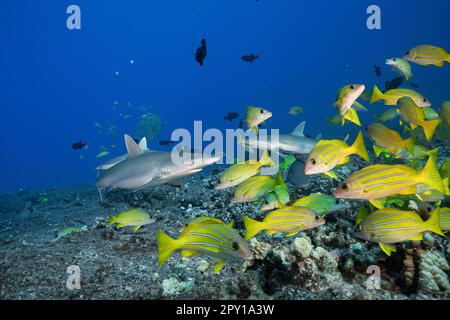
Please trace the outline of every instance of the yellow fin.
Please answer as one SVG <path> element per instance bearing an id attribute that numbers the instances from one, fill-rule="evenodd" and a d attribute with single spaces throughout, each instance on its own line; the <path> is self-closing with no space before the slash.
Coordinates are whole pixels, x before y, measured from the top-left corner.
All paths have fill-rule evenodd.
<path id="1" fill-rule="evenodd" d="M 265 228 L 263 223 L 252 219 L 248 217 L 243 217 L 243 222 L 245 226 L 246 229 L 245 240 L 247 240 L 253 237 Z"/>
<path id="2" fill-rule="evenodd" d="M 392 252 L 396 252 L 397 250 L 396 246 L 392 245 L 390 245 L 379 243 L 380 248 L 390 257 Z"/>
<path id="3" fill-rule="evenodd" d="M 225 262 L 226 261 L 219 261 L 218 264 L 217 262 L 213 268 L 213 272 L 216 274 L 218 274 L 223 267 Z"/>
<path id="4" fill-rule="evenodd" d="M 436 209 L 431 213 L 430 218 L 426 221 L 424 222 L 426 229 L 432 232 L 445 237 L 445 236 L 440 227 L 439 218 L 440 220 L 440 208 Z"/>
<path id="5" fill-rule="evenodd" d="M 293 236 L 299 233 L 299 231 L 293 231 L 295 232 L 286 233 L 286 236 L 289 237 Z"/>
<path id="6" fill-rule="evenodd" d="M 360 131 L 355 141 L 351 147 L 354 153 L 362 158 L 367 161 L 370 161 L 370 159 L 365 146 L 364 142 L 364 138 L 362 132 L 363 131 Z"/>
<path id="7" fill-rule="evenodd" d="M 384 95 L 383 94 L 376 85 L 375 85 L 373 89 L 372 95 L 370 103 L 372 104 L 378 101 L 383 99 Z"/>
<path id="8" fill-rule="evenodd" d="M 439 191 L 444 194 L 446 192 L 444 184 L 442 180 L 436 164 L 437 152 L 431 153 L 427 162 L 424 168 L 420 174 L 420 182 L 425 184 Z"/>
<path id="9" fill-rule="evenodd" d="M 344 115 L 344 117 L 343 118 L 359 126 L 361 126 L 361 123 L 358 115 L 356 111 L 352 108 Z M 344 124 L 344 119 L 343 122 Z"/>
<path id="10" fill-rule="evenodd" d="M 423 121 L 422 126 L 423 130 L 428 141 L 431 141 L 432 138 L 436 129 L 438 126 L 442 121 L 442 119 L 439 119 L 435 120 Z"/>
<path id="11" fill-rule="evenodd" d="M 372 205 L 378 209 L 380 209 L 384 208 L 384 207 L 386 203 L 386 199 L 384 198 L 380 198 L 382 199 L 374 199 L 368 201 L 372 204 Z"/>
<path id="12" fill-rule="evenodd" d="M 166 234 L 159 230 L 157 230 L 156 234 L 158 249 L 158 265 L 160 266 L 172 255 L 174 251 L 178 249 L 176 240 L 171 238 Z"/>
<path id="13" fill-rule="evenodd" d="M 194 255 L 198 254 L 198 252 L 191 250 L 182 250 L 181 252 L 182 256 L 187 258 L 188 257 L 194 256 Z"/>
<path id="14" fill-rule="evenodd" d="M 140 226 L 135 226 L 131 228 L 133 229 L 132 230 L 136 232 L 137 231 L 142 227 Z"/>
<path id="15" fill-rule="evenodd" d="M 328 172 L 323 173 L 321 174 L 325 177 L 330 177 L 337 180 L 338 178 L 338 177 L 334 172 L 330 171 Z"/>

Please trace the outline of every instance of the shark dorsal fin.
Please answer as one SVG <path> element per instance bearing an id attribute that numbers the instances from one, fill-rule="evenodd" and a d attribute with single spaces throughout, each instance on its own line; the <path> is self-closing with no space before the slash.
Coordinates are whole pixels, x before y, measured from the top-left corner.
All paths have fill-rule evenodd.
<path id="1" fill-rule="evenodd" d="M 140 141 L 138 146 L 139 146 L 142 151 L 149 151 L 148 144 L 147 146 L 147 141 L 146 137 L 143 137 Z"/>
<path id="2" fill-rule="evenodd" d="M 143 153 L 143 151 L 135 141 L 129 135 L 125 134 L 124 136 L 125 144 L 127 149 L 128 157 L 138 155 Z"/>
<path id="3" fill-rule="evenodd" d="M 292 132 L 291 135 L 300 137 L 304 137 L 304 130 L 305 124 L 306 122 L 304 121 L 298 125 Z"/>

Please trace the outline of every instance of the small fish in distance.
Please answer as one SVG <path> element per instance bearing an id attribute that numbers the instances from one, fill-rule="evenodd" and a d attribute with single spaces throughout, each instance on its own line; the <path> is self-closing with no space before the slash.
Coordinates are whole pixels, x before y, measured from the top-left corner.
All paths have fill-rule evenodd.
<path id="1" fill-rule="evenodd" d="M 224 120 L 232 121 L 237 118 L 238 118 L 239 114 L 236 112 L 228 112 L 228 116 L 227 114 L 224 118 Z"/>
<path id="2" fill-rule="evenodd" d="M 241 58 L 242 61 L 252 63 L 257 59 L 259 59 L 259 56 L 252 53 L 249 54 L 245 55 L 244 54 Z"/>
<path id="3" fill-rule="evenodd" d="M 86 150 L 88 147 L 88 143 L 80 141 L 76 142 L 72 144 L 72 149 L 77 150 Z"/>
<path id="4" fill-rule="evenodd" d="M 197 48 L 197 49 L 195 56 L 195 60 L 200 64 L 198 65 L 203 66 L 204 59 L 206 58 L 207 52 L 206 44 L 206 40 L 203 38 L 201 41 L 201 46 Z"/>

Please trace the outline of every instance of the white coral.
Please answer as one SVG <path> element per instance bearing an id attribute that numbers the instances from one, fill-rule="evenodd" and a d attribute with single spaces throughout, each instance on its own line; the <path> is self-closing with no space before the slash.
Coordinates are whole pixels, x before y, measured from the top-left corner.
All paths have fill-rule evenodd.
<path id="1" fill-rule="evenodd" d="M 183 291 L 192 288 L 193 284 L 193 280 L 190 278 L 186 281 L 179 282 L 181 281 L 179 281 L 175 278 L 168 278 L 170 279 L 165 279 L 162 284 L 163 290 L 163 295 L 166 296 L 176 296 L 182 292 Z"/>
<path id="2" fill-rule="evenodd" d="M 438 292 L 442 290 L 450 292 L 450 285 L 448 277 L 445 271 L 448 271 L 450 268 L 448 263 L 444 257 L 440 255 L 438 251 L 426 251 L 422 253 L 421 252 L 420 257 L 419 286 L 422 291 L 433 293 L 434 292 Z"/>
<path id="3" fill-rule="evenodd" d="M 302 236 L 304 237 L 297 237 L 293 242 L 292 246 L 292 250 L 298 254 L 298 255 L 304 259 L 309 257 L 312 251 L 313 247 L 311 243 L 311 239 L 306 236 Z"/>

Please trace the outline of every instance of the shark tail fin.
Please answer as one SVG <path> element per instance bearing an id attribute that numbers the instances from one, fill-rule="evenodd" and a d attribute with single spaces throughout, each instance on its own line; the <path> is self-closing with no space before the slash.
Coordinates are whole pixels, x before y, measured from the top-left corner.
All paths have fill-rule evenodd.
<path id="1" fill-rule="evenodd" d="M 367 161 L 370 161 L 370 159 L 365 146 L 364 139 L 362 132 L 363 131 L 360 131 L 355 141 L 351 147 L 354 153 L 361 157 L 362 158 Z"/>
<path id="2" fill-rule="evenodd" d="M 370 103 L 372 104 L 378 101 L 383 99 L 383 94 L 377 86 L 375 85 L 373 90 L 371 99 Z"/>
<path id="3" fill-rule="evenodd" d="M 263 223 L 252 219 L 248 217 L 243 217 L 243 221 L 246 229 L 245 240 L 248 240 L 252 238 L 261 231 L 263 230 L 264 226 L 264 224 Z"/>
<path id="4" fill-rule="evenodd" d="M 178 248 L 176 244 L 176 240 L 171 238 L 166 234 L 159 230 L 157 230 L 156 236 L 157 240 L 158 250 L 158 265 L 161 266 Z"/>

